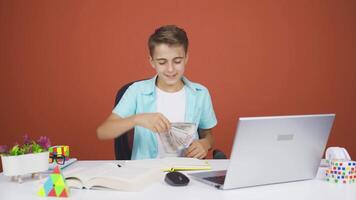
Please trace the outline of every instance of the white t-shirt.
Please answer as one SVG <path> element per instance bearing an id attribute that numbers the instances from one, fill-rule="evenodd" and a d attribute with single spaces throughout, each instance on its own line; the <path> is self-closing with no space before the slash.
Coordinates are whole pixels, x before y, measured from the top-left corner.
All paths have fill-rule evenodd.
<path id="1" fill-rule="evenodd" d="M 182 89 L 176 92 L 170 93 L 172 92 L 166 92 L 156 87 L 157 103 L 157 112 L 162 113 L 171 123 L 174 122 L 184 122 L 185 120 L 185 116 L 186 100 L 185 85 Z M 175 153 L 177 154 L 169 154 L 164 150 L 162 142 L 158 134 L 156 133 L 157 140 L 158 144 L 158 153 L 157 158 L 167 157 L 172 156 L 179 156 L 180 152 Z"/>

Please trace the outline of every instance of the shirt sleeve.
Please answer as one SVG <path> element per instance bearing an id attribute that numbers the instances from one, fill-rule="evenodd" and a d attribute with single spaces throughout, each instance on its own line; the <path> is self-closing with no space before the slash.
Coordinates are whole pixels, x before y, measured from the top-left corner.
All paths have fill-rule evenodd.
<path id="1" fill-rule="evenodd" d="M 202 107 L 202 112 L 201 117 L 199 123 L 199 128 L 202 129 L 210 129 L 217 125 L 217 121 L 216 116 L 214 111 L 210 95 L 208 90 L 206 90 L 206 92 L 204 95 Z"/>
<path id="2" fill-rule="evenodd" d="M 125 118 L 135 114 L 136 113 L 137 101 L 137 91 L 134 86 L 135 85 L 131 85 L 125 92 L 124 94 L 118 103 L 113 110 L 112 113 L 116 114 L 123 118 Z"/>

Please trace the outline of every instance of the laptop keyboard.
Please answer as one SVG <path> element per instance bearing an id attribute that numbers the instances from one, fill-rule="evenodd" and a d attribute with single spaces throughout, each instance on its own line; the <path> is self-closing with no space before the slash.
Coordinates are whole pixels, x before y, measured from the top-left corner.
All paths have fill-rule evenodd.
<path id="1" fill-rule="evenodd" d="M 204 178 L 204 179 L 209 181 L 223 185 L 224 184 L 225 176 L 225 175 L 221 176 L 207 177 Z"/>

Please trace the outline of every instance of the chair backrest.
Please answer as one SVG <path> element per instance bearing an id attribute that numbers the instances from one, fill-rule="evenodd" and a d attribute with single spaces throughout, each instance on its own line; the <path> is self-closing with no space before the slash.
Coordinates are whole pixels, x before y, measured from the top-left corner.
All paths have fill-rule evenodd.
<path id="1" fill-rule="evenodd" d="M 131 160 L 132 147 L 133 145 L 134 131 L 135 130 L 131 129 L 120 136 L 115 138 L 114 141 L 115 159 L 118 160 Z M 116 95 L 114 107 L 118 104 L 124 94 L 130 85 L 131 85 L 137 81 L 133 81 L 135 82 L 131 82 L 125 85 L 119 89 Z"/>

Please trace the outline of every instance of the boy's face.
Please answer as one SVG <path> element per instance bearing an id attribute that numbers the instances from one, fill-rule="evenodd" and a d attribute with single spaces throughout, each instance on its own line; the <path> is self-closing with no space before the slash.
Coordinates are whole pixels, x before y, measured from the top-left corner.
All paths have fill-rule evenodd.
<path id="1" fill-rule="evenodd" d="M 178 87 L 183 84 L 182 83 L 181 79 L 184 73 L 185 66 L 188 60 L 188 54 L 187 56 L 182 45 L 176 45 L 174 46 L 166 44 L 160 44 L 155 46 L 152 58 L 150 55 L 150 62 L 152 66 L 157 72 L 158 76 L 157 85 L 162 87 L 164 87 L 160 89 L 166 89 Z"/>

